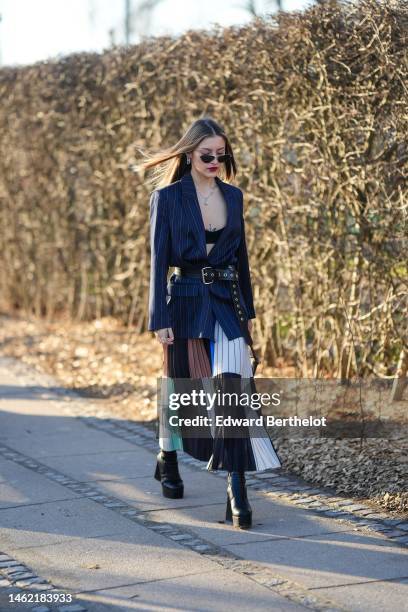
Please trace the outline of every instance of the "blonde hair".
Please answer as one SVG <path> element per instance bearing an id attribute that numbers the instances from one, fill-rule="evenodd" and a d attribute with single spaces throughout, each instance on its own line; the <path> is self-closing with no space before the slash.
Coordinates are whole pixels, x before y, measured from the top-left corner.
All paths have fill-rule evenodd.
<path id="1" fill-rule="evenodd" d="M 187 172 L 191 171 L 191 164 L 187 164 L 187 153 L 191 153 L 200 143 L 204 138 L 219 135 L 225 140 L 225 153 L 231 156 L 223 165 L 224 180 L 230 181 L 231 177 L 235 177 L 237 169 L 231 146 L 223 128 L 215 121 L 209 117 L 203 117 L 193 122 L 178 142 L 170 147 L 161 150 L 153 154 L 147 153 L 140 149 L 140 153 L 146 157 L 147 161 L 141 162 L 133 167 L 134 171 L 143 171 L 154 168 L 153 177 L 150 182 L 156 188 L 160 188 L 178 180 Z"/>

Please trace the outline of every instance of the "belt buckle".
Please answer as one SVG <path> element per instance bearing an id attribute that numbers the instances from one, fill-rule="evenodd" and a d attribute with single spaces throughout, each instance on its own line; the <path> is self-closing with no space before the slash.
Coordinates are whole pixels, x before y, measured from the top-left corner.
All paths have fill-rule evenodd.
<path id="1" fill-rule="evenodd" d="M 204 284 L 211 284 L 215 281 L 214 280 L 206 281 L 204 275 L 204 270 L 208 268 L 209 269 L 211 270 L 213 268 L 210 266 L 206 266 L 201 269 L 202 276 L 202 280 Z"/>

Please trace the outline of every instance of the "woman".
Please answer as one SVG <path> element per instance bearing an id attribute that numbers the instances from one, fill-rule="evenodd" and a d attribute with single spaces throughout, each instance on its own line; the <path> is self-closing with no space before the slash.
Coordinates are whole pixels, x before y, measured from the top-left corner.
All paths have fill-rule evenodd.
<path id="1" fill-rule="evenodd" d="M 243 193 L 239 188 L 223 181 L 218 175 L 222 169 L 228 180 L 236 174 L 236 164 L 229 140 L 220 125 L 210 118 L 203 118 L 194 122 L 174 146 L 152 157 L 142 165 L 145 169 L 158 167 L 159 185 L 151 194 L 150 205 L 151 256 L 148 330 L 156 332 L 158 341 L 162 344 L 165 388 L 160 415 L 160 435 L 155 478 L 161 482 L 163 495 L 176 499 L 183 496 L 184 486 L 178 470 L 177 450 L 183 450 L 199 460 L 207 461 L 207 470 L 226 470 L 228 474 L 226 520 L 232 521 L 234 526 L 244 528 L 251 527 L 252 510 L 247 497 L 245 472 L 281 467 L 281 462 L 263 425 L 257 430 L 246 425 L 224 426 L 225 415 L 258 416 L 252 409 L 244 408 L 238 404 L 229 409 L 219 405 L 219 392 L 247 388 L 254 389 L 253 372 L 250 355 L 252 320 L 255 316 L 245 236 L 243 209 Z M 170 392 L 183 392 L 190 381 L 209 393 L 216 391 L 217 399 L 211 407 L 209 403 L 197 409 L 191 402 L 182 414 L 209 418 L 198 427 L 180 425 L 182 419 L 172 424 L 173 411 L 169 406 Z M 174 272 L 167 281 L 168 266 L 175 266 Z M 215 425 L 215 416 L 222 416 L 221 425 Z"/>

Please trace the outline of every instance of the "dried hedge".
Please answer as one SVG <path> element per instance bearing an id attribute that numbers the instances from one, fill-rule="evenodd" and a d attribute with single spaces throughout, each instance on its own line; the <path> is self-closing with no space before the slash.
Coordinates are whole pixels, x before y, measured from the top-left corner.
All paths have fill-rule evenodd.
<path id="1" fill-rule="evenodd" d="M 393 375 L 401 350 L 408 345 L 407 318 L 407 144 L 408 2 L 365 0 L 359 3 L 327 2 L 301 12 L 285 13 L 241 27 L 186 32 L 182 37 L 147 38 L 139 45 L 108 50 L 102 54 L 81 53 L 25 67 L 5 67 L 0 70 L 0 204 L 2 265 L 0 271 L 1 304 L 4 309 L 20 308 L 51 317 L 61 312 L 83 320 L 112 313 L 140 331 L 146 329 L 149 257 L 148 232 L 148 200 L 151 189 L 146 177 L 131 172 L 131 164 L 140 161 L 139 146 L 153 150 L 176 142 L 189 123 L 206 113 L 224 125 L 233 143 L 239 171 L 235 182 L 244 190 L 248 241 L 257 312 L 255 337 L 267 362 L 277 364 L 280 358 L 290 359 L 302 375 L 320 375 L 324 373 Z"/>

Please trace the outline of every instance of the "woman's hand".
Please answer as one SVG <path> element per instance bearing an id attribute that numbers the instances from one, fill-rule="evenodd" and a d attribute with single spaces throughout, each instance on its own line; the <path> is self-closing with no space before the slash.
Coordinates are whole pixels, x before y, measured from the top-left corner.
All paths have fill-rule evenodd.
<path id="1" fill-rule="evenodd" d="M 247 322 L 248 326 L 248 330 L 251 335 L 252 333 L 252 319 L 248 319 Z"/>
<path id="2" fill-rule="evenodd" d="M 159 342 L 164 345 L 165 344 L 173 344 L 174 339 L 174 335 L 172 329 L 173 328 L 164 328 L 157 331 L 157 336 L 156 336 Z"/>

